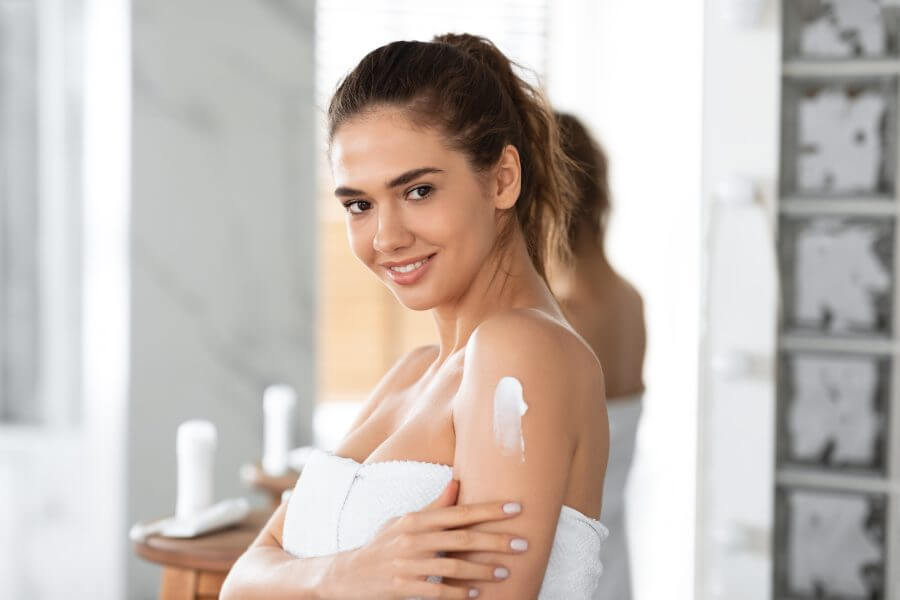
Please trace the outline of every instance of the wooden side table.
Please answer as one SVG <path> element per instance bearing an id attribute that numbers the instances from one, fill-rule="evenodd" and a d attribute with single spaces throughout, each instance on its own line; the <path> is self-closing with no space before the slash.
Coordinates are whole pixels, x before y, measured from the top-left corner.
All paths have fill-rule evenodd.
<path id="1" fill-rule="evenodd" d="M 243 522 L 232 527 L 193 538 L 174 538 L 152 535 L 142 542 L 132 542 L 135 553 L 146 560 L 163 566 L 162 579 L 159 600 L 206 600 L 217 599 L 222 585 L 229 570 L 258 534 L 273 512 L 268 509 L 253 509 Z"/>
<path id="2" fill-rule="evenodd" d="M 291 469 L 285 475 L 279 476 L 272 476 L 265 473 L 260 464 L 256 463 L 250 463 L 242 466 L 240 470 L 241 479 L 244 483 L 252 488 L 268 494 L 273 510 L 280 506 L 283 492 L 287 490 L 293 489 L 299 477 L 299 473 Z"/>

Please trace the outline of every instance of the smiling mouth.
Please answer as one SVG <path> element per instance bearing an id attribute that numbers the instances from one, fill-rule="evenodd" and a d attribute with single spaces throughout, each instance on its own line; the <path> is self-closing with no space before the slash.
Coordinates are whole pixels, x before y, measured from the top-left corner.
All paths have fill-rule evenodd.
<path id="1" fill-rule="evenodd" d="M 409 273 L 414 271 L 420 268 L 430 260 L 436 253 L 434 253 L 419 261 L 405 265 L 401 266 L 393 267 L 388 267 L 388 269 L 396 273 Z"/>

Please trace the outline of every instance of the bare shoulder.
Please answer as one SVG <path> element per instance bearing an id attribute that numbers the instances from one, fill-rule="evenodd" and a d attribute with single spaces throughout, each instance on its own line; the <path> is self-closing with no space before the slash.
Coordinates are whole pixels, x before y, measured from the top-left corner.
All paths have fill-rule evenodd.
<path id="1" fill-rule="evenodd" d="M 512 361 L 544 372 L 550 367 L 558 367 L 571 381 L 589 384 L 598 378 L 602 381 L 602 370 L 596 356 L 582 336 L 569 327 L 543 312 L 535 309 L 515 309 L 492 316 L 481 323 L 473 333 L 470 344 L 473 348 L 482 345 L 503 356 L 506 361 Z"/>
<path id="2" fill-rule="evenodd" d="M 605 385 L 601 365 L 592 349 L 582 337 L 569 327 L 543 312 L 536 309 L 514 309 L 489 317 L 476 328 L 467 346 L 465 364 L 482 369 L 496 369 L 530 374 L 529 378 L 540 378 L 548 384 L 555 386 L 574 402 L 579 400 L 593 401 L 602 396 Z"/>
<path id="3" fill-rule="evenodd" d="M 635 285 L 628 279 L 617 273 L 616 276 L 617 286 L 623 306 L 620 308 L 630 307 L 635 314 L 643 315 L 644 307 L 644 301 L 643 297 Z"/>
<path id="4" fill-rule="evenodd" d="M 620 275 L 622 281 L 625 288 L 626 288 L 637 304 L 643 305 L 643 296 L 633 282 Z"/>

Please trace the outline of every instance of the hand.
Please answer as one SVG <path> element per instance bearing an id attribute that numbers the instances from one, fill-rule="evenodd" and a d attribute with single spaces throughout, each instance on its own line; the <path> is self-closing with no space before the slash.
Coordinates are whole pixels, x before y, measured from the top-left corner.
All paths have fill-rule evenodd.
<path id="1" fill-rule="evenodd" d="M 452 479 L 439 497 L 423 509 L 388 520 L 368 543 L 354 550 L 343 553 L 333 563 L 324 581 L 325 597 L 343 600 L 400 600 L 412 597 L 460 599 L 477 597 L 479 591 L 425 580 L 432 575 L 472 580 L 496 581 L 508 577 L 508 570 L 501 577 L 495 576 L 495 569 L 504 565 L 488 565 L 456 558 L 445 558 L 438 553 L 465 551 L 520 552 L 510 546 L 516 535 L 460 529 L 476 523 L 513 517 L 520 512 L 505 513 L 502 502 L 487 502 L 455 506 L 460 482 Z"/>

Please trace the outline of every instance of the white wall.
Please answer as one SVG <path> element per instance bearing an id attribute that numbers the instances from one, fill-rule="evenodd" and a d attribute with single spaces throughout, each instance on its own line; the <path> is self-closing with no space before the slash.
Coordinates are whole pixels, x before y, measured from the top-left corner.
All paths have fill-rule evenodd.
<path id="1" fill-rule="evenodd" d="M 609 260 L 640 289 L 645 301 L 648 341 L 645 369 L 646 393 L 633 470 L 626 497 L 635 600 L 694 597 L 694 542 L 700 293 L 701 190 L 703 106 L 703 6 L 701 2 L 636 2 L 632 0 L 571 0 L 551 3 L 552 17 L 548 86 L 552 102 L 559 108 L 573 112 L 586 120 L 609 153 L 613 211 L 608 240 Z"/>
<path id="2" fill-rule="evenodd" d="M 698 499 L 698 599 L 761 600 L 771 597 L 771 539 L 774 453 L 774 358 L 777 324 L 777 282 L 771 219 L 776 201 L 780 77 L 779 2 L 766 2 L 760 21 L 747 27 L 736 27 L 723 18 L 722 3 L 706 0 L 704 71 L 703 179 L 704 221 L 707 227 L 705 320 L 701 385 Z M 716 185 L 734 175 L 743 176 L 757 187 L 757 205 L 727 206 L 717 203 Z"/>
<path id="3" fill-rule="evenodd" d="M 41 317 L 44 352 L 40 355 L 38 397 L 30 399 L 48 416 L 38 425 L 0 426 L 0 598 L 46 599 L 63 597 L 117 600 L 123 597 L 126 555 L 124 444 L 128 357 L 127 251 L 129 92 L 129 50 L 128 5 L 127 1 L 89 0 L 67 3 L 62 0 L 41 0 L 38 4 L 40 36 L 38 73 L 41 79 L 39 121 L 41 133 L 40 186 Z"/>

